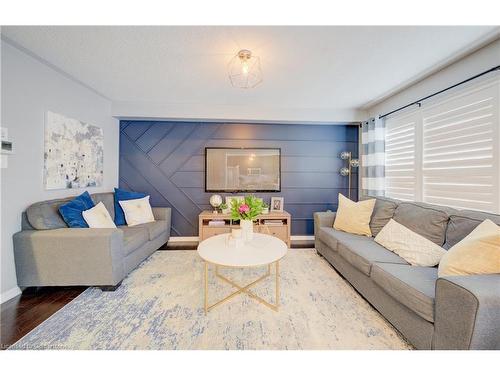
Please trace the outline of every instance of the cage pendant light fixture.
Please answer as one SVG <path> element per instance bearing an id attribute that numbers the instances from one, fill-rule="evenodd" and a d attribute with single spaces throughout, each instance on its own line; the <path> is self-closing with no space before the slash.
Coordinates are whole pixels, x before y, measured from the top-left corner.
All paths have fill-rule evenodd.
<path id="1" fill-rule="evenodd" d="M 257 56 L 253 56 L 251 51 L 243 49 L 239 51 L 230 61 L 228 67 L 228 73 L 231 84 L 235 87 L 246 89 L 253 88 L 260 84 L 262 81 L 262 72 L 260 62 L 260 58 Z"/>

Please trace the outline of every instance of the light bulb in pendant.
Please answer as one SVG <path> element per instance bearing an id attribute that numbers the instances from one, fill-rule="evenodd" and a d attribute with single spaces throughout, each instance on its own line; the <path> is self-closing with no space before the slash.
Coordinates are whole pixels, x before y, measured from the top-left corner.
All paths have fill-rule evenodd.
<path id="1" fill-rule="evenodd" d="M 242 64 L 242 74 L 247 75 L 248 75 L 249 69 L 249 67 L 247 61 L 243 61 Z"/>

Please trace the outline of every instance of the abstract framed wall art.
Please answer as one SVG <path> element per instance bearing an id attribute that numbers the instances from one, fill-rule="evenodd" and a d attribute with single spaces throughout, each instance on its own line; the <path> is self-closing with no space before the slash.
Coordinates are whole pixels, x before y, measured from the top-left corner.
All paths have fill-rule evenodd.
<path id="1" fill-rule="evenodd" d="M 44 182 L 46 190 L 59 189 L 68 189 L 101 186 L 103 181 L 103 132 L 102 128 L 49 111 L 46 113 L 45 134 L 44 169 Z"/>

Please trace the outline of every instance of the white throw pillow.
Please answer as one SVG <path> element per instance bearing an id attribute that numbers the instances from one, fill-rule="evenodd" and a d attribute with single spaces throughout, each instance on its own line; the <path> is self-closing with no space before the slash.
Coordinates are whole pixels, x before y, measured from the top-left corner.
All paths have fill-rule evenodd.
<path id="1" fill-rule="evenodd" d="M 102 202 L 100 202 L 92 208 L 88 210 L 82 212 L 83 217 L 86 222 L 90 228 L 117 228 L 106 208 Z"/>
<path id="2" fill-rule="evenodd" d="M 128 226 L 133 226 L 141 224 L 155 221 L 152 210 L 149 200 L 150 196 L 146 196 L 146 197 L 138 199 L 119 201 L 119 203 L 122 208 L 124 212 L 126 222 Z"/>
<path id="3" fill-rule="evenodd" d="M 374 240 L 384 247 L 400 256 L 413 266 L 422 266 L 431 267 L 438 264 L 446 251 L 435 243 L 416 233 L 392 219 L 382 228 Z"/>

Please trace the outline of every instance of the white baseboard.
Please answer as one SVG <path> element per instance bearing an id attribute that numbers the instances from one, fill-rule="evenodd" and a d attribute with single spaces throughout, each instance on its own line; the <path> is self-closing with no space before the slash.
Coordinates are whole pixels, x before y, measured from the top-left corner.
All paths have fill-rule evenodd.
<path id="1" fill-rule="evenodd" d="M 197 236 L 178 236 L 174 237 L 170 237 L 168 241 L 169 242 L 194 242 L 199 241 L 199 237 Z"/>
<path id="2" fill-rule="evenodd" d="M 21 291 L 19 287 L 17 286 L 0 294 L 0 304 L 1 304 L 21 294 Z"/>
<path id="3" fill-rule="evenodd" d="M 169 238 L 169 242 L 194 242 L 199 241 L 199 237 L 197 236 L 174 236 Z M 314 236 L 312 235 L 300 235 L 296 236 L 291 236 L 291 240 L 293 241 L 308 240 L 314 240 Z"/>
<path id="4" fill-rule="evenodd" d="M 294 241 L 312 240 L 316 239 L 315 238 L 314 235 L 299 235 L 295 236 L 291 236 L 291 240 Z"/>

